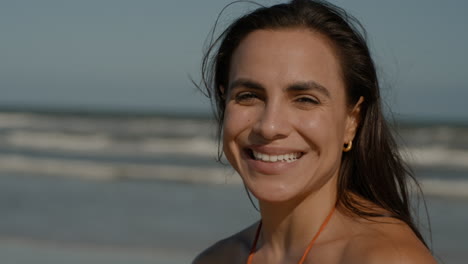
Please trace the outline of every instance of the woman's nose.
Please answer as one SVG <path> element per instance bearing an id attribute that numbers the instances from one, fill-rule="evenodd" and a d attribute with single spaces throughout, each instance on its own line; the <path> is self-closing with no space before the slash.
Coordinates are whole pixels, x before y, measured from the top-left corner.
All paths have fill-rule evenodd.
<path id="1" fill-rule="evenodd" d="M 274 140 L 287 137 L 290 133 L 291 129 L 291 120 L 288 116 L 288 110 L 278 104 L 266 104 L 258 116 L 256 121 L 253 127 L 253 132 L 264 139 L 269 140 Z"/>

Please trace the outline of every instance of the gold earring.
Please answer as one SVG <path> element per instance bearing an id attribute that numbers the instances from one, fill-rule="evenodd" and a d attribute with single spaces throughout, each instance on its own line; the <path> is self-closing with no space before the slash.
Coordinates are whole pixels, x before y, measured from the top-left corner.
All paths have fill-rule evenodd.
<path id="1" fill-rule="evenodd" d="M 352 140 L 350 140 L 349 143 L 345 144 L 344 143 L 343 152 L 347 152 L 351 150 L 352 148 Z"/>

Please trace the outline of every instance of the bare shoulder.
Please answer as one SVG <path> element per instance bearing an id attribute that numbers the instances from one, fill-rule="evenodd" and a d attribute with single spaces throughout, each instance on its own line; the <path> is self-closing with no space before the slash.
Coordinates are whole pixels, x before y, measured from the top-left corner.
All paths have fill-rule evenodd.
<path id="1" fill-rule="evenodd" d="M 257 226 L 257 224 L 253 224 L 245 229 L 225 239 L 219 241 L 205 250 L 196 257 L 192 264 L 196 264 L 227 263 L 225 264 L 234 263 L 240 263 L 244 262 L 247 258 L 250 250 L 250 246 Z"/>
<path id="2" fill-rule="evenodd" d="M 373 222 L 368 222 L 362 232 L 350 239 L 344 251 L 342 263 L 378 264 L 435 264 L 437 263 L 429 251 L 406 224 L 394 219 L 386 218 L 384 221 L 375 223 Z"/>

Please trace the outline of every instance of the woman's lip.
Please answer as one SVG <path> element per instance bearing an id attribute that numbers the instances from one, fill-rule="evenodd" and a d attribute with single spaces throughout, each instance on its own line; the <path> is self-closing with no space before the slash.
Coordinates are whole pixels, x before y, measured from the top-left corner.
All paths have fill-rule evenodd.
<path id="1" fill-rule="evenodd" d="M 272 155 L 282 155 L 296 153 L 300 153 L 304 154 L 305 152 L 301 150 L 289 148 L 277 147 L 268 146 L 264 145 L 260 146 L 256 145 L 250 145 L 252 146 L 247 146 L 247 150 L 249 149 L 263 154 Z"/>
<path id="2" fill-rule="evenodd" d="M 287 171 L 293 168 L 298 165 L 298 163 L 304 155 L 303 154 L 298 159 L 289 161 L 280 161 L 272 162 L 254 159 L 251 148 L 245 148 L 241 155 L 242 155 L 244 160 L 249 168 L 259 173 L 266 175 L 278 175 L 282 174 L 287 173 Z M 281 149 L 275 148 L 275 150 L 284 150 L 286 149 Z M 294 151 L 296 150 L 291 150 L 287 149 L 286 151 Z M 283 152 L 274 152 L 277 153 L 285 153 Z M 281 155 L 283 154 L 278 154 Z"/>
<path id="3" fill-rule="evenodd" d="M 286 173 L 287 171 L 296 166 L 301 159 L 300 158 L 296 160 L 288 162 L 283 161 L 271 162 L 266 162 L 261 160 L 257 160 L 253 158 L 252 158 L 246 153 L 247 158 L 246 156 L 245 163 L 246 161 L 248 167 L 253 170 L 259 173 L 266 175 L 278 175 Z"/>

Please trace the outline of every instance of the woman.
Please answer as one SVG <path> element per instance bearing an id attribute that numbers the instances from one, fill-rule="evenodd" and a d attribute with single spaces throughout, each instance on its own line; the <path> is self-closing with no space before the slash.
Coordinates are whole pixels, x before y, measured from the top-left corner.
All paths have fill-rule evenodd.
<path id="1" fill-rule="evenodd" d="M 319 1 L 294 0 L 289 3 L 258 9 L 242 17 L 229 26 L 218 40 L 220 46 L 214 51 L 215 41 L 205 58 L 203 69 L 205 85 L 216 106 L 224 155 L 239 174 L 248 190 L 257 198 L 260 206 L 261 220 L 242 231 L 217 243 L 198 256 L 193 263 L 435 263 L 410 214 L 406 180 L 410 175 L 399 155 L 382 113 L 376 71 L 364 39 L 353 25 L 358 23 L 338 7 Z M 215 52 L 210 69 L 209 58 Z"/>

